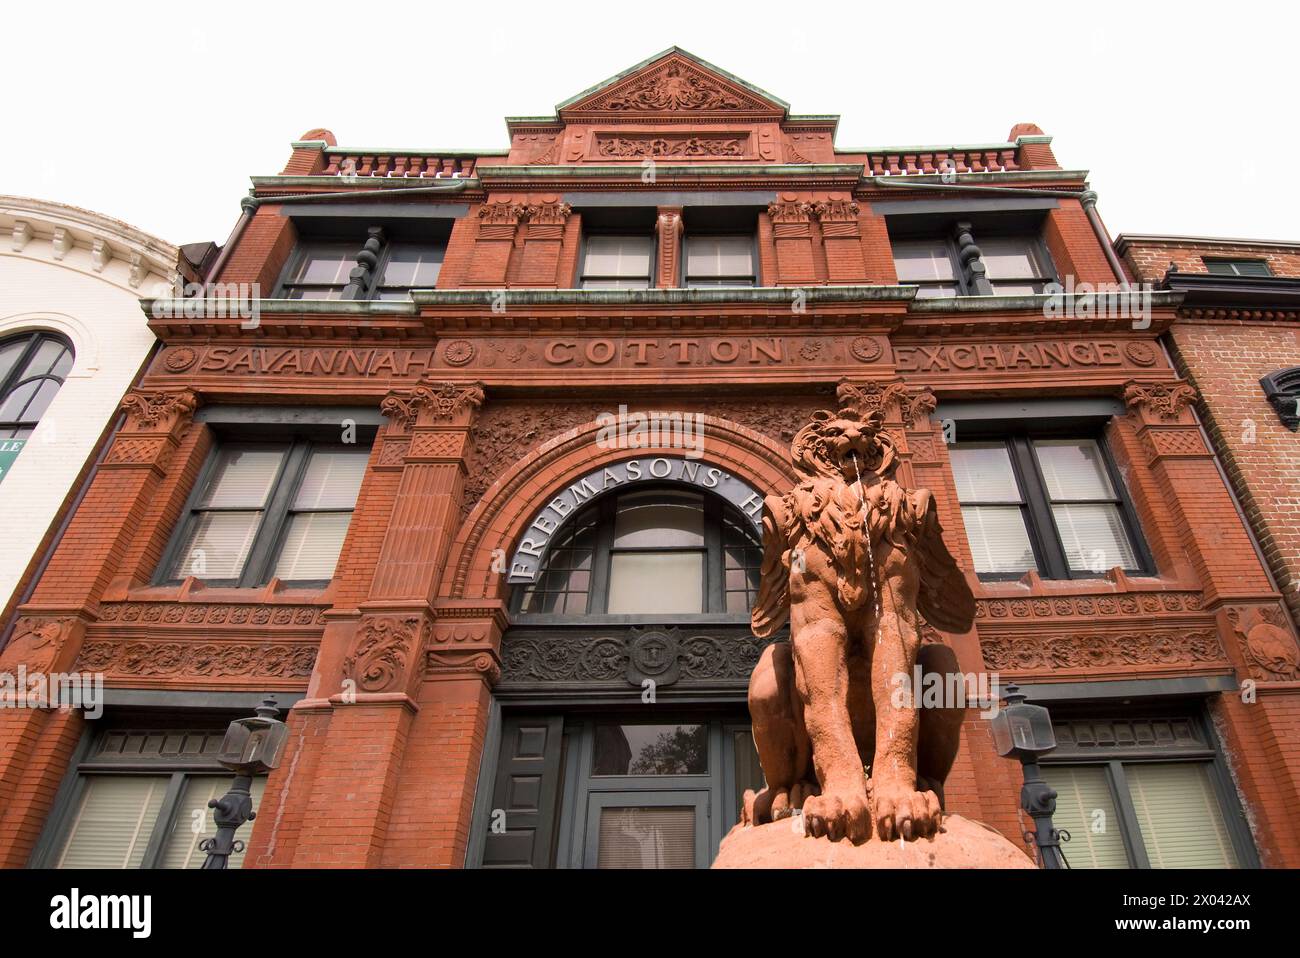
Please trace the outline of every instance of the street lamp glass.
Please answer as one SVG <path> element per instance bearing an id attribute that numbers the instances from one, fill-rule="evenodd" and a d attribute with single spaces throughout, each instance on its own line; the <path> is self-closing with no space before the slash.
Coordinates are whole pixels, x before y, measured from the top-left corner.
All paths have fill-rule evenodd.
<path id="1" fill-rule="evenodd" d="M 287 739 L 287 725 L 270 717 L 266 713 L 276 714 L 274 708 L 268 709 L 259 707 L 257 716 L 240 719 L 230 722 L 217 760 L 225 767 L 240 774 L 263 774 L 279 766 Z"/>

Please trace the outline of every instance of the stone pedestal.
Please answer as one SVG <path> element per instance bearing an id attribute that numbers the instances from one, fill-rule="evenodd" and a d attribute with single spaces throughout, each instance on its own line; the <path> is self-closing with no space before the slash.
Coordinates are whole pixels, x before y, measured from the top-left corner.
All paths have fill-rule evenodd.
<path id="1" fill-rule="evenodd" d="M 909 841 L 883 842 L 876 838 L 856 846 L 845 840 L 833 842 L 828 839 L 805 836 L 787 819 L 758 826 L 737 825 L 722 841 L 719 854 L 712 867 L 716 869 L 774 868 L 831 869 L 916 869 L 971 868 L 1030 869 L 1037 867 L 1024 852 L 991 827 L 956 815 L 945 815 L 943 822 L 944 831 L 933 837 Z"/>

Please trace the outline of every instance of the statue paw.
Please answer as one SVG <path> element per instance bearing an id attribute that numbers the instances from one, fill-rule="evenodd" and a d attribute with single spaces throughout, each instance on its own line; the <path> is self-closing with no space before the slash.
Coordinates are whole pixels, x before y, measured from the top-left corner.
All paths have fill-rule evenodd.
<path id="1" fill-rule="evenodd" d="M 826 837 L 834 842 L 846 837 L 856 845 L 869 839 L 871 832 L 871 821 L 869 805 L 864 793 L 844 793 L 831 791 L 820 795 L 808 796 L 803 803 L 803 819 L 806 834 L 815 837 Z"/>
<path id="2" fill-rule="evenodd" d="M 886 783 L 876 782 L 872 792 L 873 814 L 876 830 L 882 840 L 889 841 L 899 838 L 906 840 L 933 835 L 939 829 L 941 813 L 939 800 L 934 791 L 918 791 L 905 784 Z"/>

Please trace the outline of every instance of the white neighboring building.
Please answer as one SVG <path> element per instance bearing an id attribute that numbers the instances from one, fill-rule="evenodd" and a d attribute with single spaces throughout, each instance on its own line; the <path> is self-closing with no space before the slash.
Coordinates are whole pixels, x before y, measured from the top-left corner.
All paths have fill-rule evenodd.
<path id="1" fill-rule="evenodd" d="M 138 299 L 155 295 L 175 282 L 178 248 L 113 218 L 59 203 L 0 195 L 0 499 L 5 515 L 0 561 L 0 610 L 8 610 L 27 569 L 100 442 L 155 341 Z"/>

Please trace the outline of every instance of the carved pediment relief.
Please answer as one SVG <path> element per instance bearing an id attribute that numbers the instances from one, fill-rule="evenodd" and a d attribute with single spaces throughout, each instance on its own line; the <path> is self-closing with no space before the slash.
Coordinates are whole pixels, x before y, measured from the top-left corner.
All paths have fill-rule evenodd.
<path id="1" fill-rule="evenodd" d="M 653 114 L 673 116 L 696 116 L 714 113 L 754 113 L 780 116 L 785 114 L 785 104 L 762 96 L 740 83 L 718 75 L 683 53 L 675 51 L 620 79 L 614 80 L 575 100 L 560 106 L 561 114 L 598 114 L 633 117 L 642 117 Z"/>

